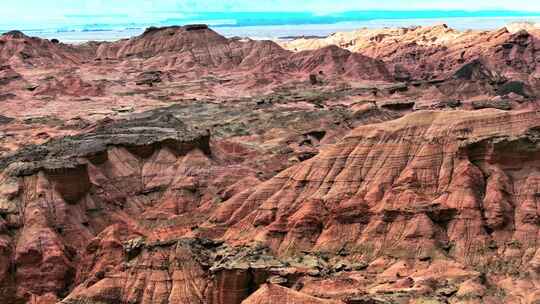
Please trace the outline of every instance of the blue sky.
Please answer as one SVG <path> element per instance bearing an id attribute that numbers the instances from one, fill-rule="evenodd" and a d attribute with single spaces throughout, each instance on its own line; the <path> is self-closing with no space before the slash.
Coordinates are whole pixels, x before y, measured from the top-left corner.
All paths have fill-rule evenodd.
<path id="1" fill-rule="evenodd" d="M 156 0 L 152 1 L 148 0 L 3 0 L 0 12 L 0 18 L 4 22 L 17 21 L 21 22 L 62 18 L 65 14 L 124 14 L 136 17 L 143 17 L 153 13 L 160 12 L 165 15 L 175 12 L 177 15 L 181 12 L 223 11 L 308 11 L 320 13 L 350 10 L 368 10 L 372 9 L 401 10 L 434 9 L 462 9 L 471 10 L 494 9 L 506 9 L 526 11 L 540 11 L 540 1 L 530 0 L 450 0 L 446 1 L 420 0 L 312 0 L 234 0 L 227 1 L 221 0 Z"/>

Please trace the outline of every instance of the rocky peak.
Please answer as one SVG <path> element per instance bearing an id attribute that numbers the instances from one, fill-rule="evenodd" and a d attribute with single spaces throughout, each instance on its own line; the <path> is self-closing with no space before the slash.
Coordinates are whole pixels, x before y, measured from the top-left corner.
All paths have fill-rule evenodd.
<path id="1" fill-rule="evenodd" d="M 0 36 L 0 65 L 7 64 L 14 66 L 57 66 L 66 66 L 84 61 L 84 60 L 92 57 L 96 49 L 85 46 L 74 46 L 57 43 L 36 37 L 30 37 L 19 31 L 10 31 Z"/>
<path id="2" fill-rule="evenodd" d="M 13 31 L 9 31 L 3 34 L 2 33 L 2 37 L 14 39 L 25 39 L 30 38 L 30 37 L 26 35 L 22 32 L 18 30 L 11 30 Z"/>
<path id="3" fill-rule="evenodd" d="M 185 32 L 197 31 L 210 30 L 207 24 L 190 24 L 189 25 L 179 26 L 154 27 L 150 27 L 146 29 L 140 37 L 144 37 L 149 35 L 152 34 L 159 34 L 174 35 L 174 33 L 178 32 L 187 31 Z"/>

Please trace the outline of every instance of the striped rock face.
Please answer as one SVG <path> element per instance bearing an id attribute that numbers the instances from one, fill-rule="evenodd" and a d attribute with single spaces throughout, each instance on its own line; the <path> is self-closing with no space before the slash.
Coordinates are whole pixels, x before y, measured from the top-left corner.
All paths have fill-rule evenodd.
<path id="1" fill-rule="evenodd" d="M 445 246 L 451 243 L 451 255 L 460 260 L 476 263 L 477 252 L 491 240 L 500 245 L 514 240 L 527 244 L 535 244 L 536 230 L 529 224 L 536 215 L 530 214 L 536 191 L 538 123 L 538 112 L 505 113 L 501 111 L 488 110 L 473 112 L 418 112 L 397 120 L 357 128 L 339 143 L 325 149 L 314 158 L 286 170 L 264 184 L 230 199 L 217 211 L 211 222 L 232 226 L 224 236 L 234 241 L 241 230 L 246 239 L 266 240 L 279 253 L 312 249 L 329 250 L 350 246 L 360 250 L 359 254 L 376 254 L 380 252 L 396 250 L 405 255 L 420 255 L 439 250 L 442 255 Z M 510 233 L 499 231 L 510 228 Z"/>

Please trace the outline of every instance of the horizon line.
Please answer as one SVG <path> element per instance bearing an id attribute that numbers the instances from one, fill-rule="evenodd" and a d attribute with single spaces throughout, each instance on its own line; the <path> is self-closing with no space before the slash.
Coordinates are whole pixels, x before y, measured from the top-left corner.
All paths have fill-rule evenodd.
<path id="1" fill-rule="evenodd" d="M 496 9 L 427 9 L 370 9 L 360 10 L 354 9 L 350 10 L 332 11 L 327 14 L 334 14 L 356 12 L 450 12 L 473 13 L 483 12 L 502 13 L 536 13 L 540 14 L 540 10 L 510 10 L 502 8 Z M 197 11 L 191 11 L 169 10 L 165 11 L 159 10 L 154 11 L 149 11 L 150 14 L 155 13 L 177 13 L 200 14 L 261 14 L 284 13 L 297 13 L 295 14 L 310 13 L 319 14 L 322 12 L 313 10 L 298 11 L 294 10 L 272 11 Z M 87 14 L 81 13 L 72 13 L 70 14 L 65 14 L 62 16 L 112 16 L 110 17 L 119 16 L 130 16 L 130 13 L 107 13 L 101 14 L 91 13 Z"/>

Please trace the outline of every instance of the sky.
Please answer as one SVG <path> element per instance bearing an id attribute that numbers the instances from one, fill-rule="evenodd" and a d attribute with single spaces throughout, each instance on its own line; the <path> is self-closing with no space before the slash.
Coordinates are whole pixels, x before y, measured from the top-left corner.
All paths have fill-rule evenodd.
<path id="1" fill-rule="evenodd" d="M 530 0 L 449 0 L 445 1 L 427 0 L 265 0 L 261 1 L 257 0 L 156 0 L 152 1 L 148 0 L 2 0 L 2 8 L 0 12 L 0 19 L 7 20 L 43 20 L 61 17 L 70 14 L 123 14 L 140 17 L 152 13 L 158 13 L 167 14 L 172 12 L 181 13 L 210 11 L 214 12 L 233 11 L 237 12 L 248 11 L 307 11 L 321 13 L 354 10 L 370 10 L 374 9 L 389 10 L 448 9 L 480 10 L 501 9 L 524 11 L 540 11 L 540 1 Z"/>
<path id="2" fill-rule="evenodd" d="M 15 29 L 22 30 L 27 34 L 48 38 L 82 41 L 94 39 L 118 39 L 137 35 L 140 30 L 150 26 L 160 26 L 179 25 L 191 23 L 206 23 L 230 36 L 271 37 L 278 35 L 324 35 L 334 32 L 366 26 L 405 26 L 443 22 L 460 29 L 493 29 L 512 22 L 525 21 L 540 23 L 540 0 L 341 0 L 0 0 L 0 33 Z M 339 14 L 339 12 L 364 11 L 361 13 Z M 263 13 L 261 14 L 235 14 L 237 13 Z M 281 14 L 281 12 L 296 13 L 302 14 Z M 262 27 L 269 32 L 262 34 Z M 464 14 L 460 11 L 477 12 Z M 80 37 L 88 34 L 93 37 Z M 379 10 L 384 12 L 373 12 Z"/>
<path id="3" fill-rule="evenodd" d="M 176 20 L 193 17 L 193 13 L 208 12 L 274 12 L 278 11 L 295 12 L 310 12 L 321 15 L 346 11 L 363 10 L 490 10 L 504 10 L 540 12 L 540 0 L 448 0 L 444 1 L 434 0 L 1 0 L 0 19 L 0 29 L 18 29 L 59 28 L 81 23 L 84 17 L 84 24 L 124 24 L 128 23 L 139 24 L 159 24 L 163 20 Z M 201 22 L 212 24 L 203 18 Z M 191 22 L 197 22 L 195 17 Z M 80 15 L 92 16 L 89 18 Z"/>

